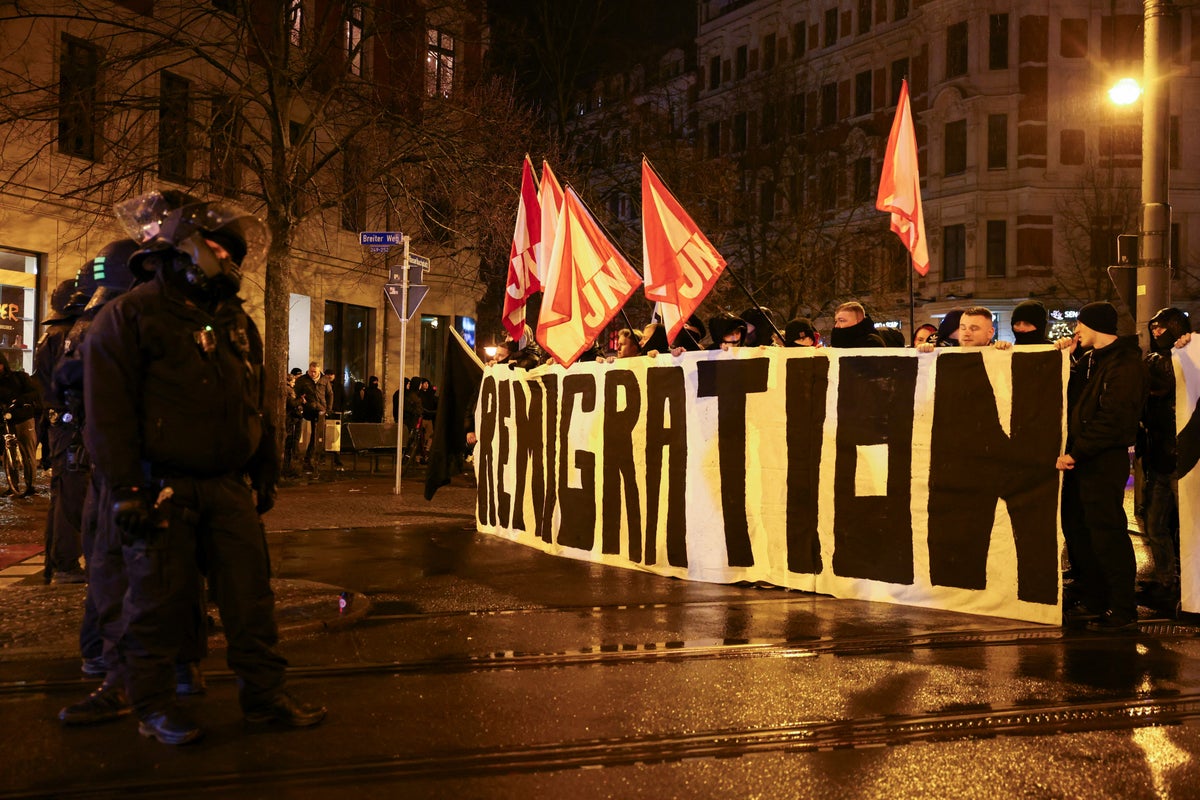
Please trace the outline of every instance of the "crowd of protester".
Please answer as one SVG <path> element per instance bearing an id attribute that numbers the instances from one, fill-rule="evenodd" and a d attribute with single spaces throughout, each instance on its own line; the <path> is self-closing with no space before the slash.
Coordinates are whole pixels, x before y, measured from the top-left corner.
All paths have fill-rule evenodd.
<path id="1" fill-rule="evenodd" d="M 1063 473 L 1062 524 L 1070 567 L 1065 577 L 1064 621 L 1102 632 L 1127 632 L 1136 628 L 1138 602 L 1161 614 L 1176 617 L 1180 604 L 1179 543 L 1174 373 L 1170 352 L 1188 343 L 1192 331 L 1187 315 L 1178 308 L 1162 309 L 1149 323 L 1152 351 L 1143 358 L 1135 335 L 1117 335 L 1118 313 L 1110 303 L 1090 303 L 1080 310 L 1074 335 L 1052 341 L 1048 336 L 1048 310 L 1037 300 L 1025 300 L 1011 311 L 1012 341 L 997 338 L 994 313 L 983 305 L 950 310 L 938 321 L 919 324 L 908 341 L 898 329 L 877 325 L 861 302 L 844 302 L 833 310 L 833 327 L 824 335 L 808 318 L 798 317 L 781 324 L 768 308 L 752 307 L 739 314 L 720 312 L 706 321 L 691 315 L 673 342 L 668 342 L 664 326 L 656 319 L 642 329 L 622 328 L 613 336 L 611 349 L 594 342 L 577 360 L 589 363 L 667 354 L 677 356 L 690 351 L 772 347 L 911 348 L 931 354 L 942 348 L 1011 350 L 1014 346 L 1051 345 L 1070 352 L 1065 452 L 1055 465 Z M 1124 497 L 1134 446 L 1144 474 L 1138 511 L 1154 562 L 1154 578 L 1138 583 Z M 490 363 L 528 369 L 555 362 L 530 336 L 526 345 L 505 340 Z"/>

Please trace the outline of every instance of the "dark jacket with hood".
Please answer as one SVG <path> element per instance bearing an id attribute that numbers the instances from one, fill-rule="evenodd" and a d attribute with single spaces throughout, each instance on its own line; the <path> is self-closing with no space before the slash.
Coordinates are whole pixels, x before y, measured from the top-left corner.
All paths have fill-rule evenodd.
<path id="1" fill-rule="evenodd" d="M 1010 316 L 1011 323 L 1026 322 L 1035 326 L 1035 331 L 1021 332 L 1013 331 L 1014 343 L 1018 345 L 1030 345 L 1049 344 L 1047 337 L 1048 318 L 1046 309 L 1041 303 L 1035 300 L 1026 300 L 1016 306 Z"/>
<path id="2" fill-rule="evenodd" d="M 885 347 L 883 340 L 876 331 L 874 323 L 869 314 L 865 314 L 861 321 L 852 326 L 832 329 L 830 337 L 830 346 L 837 348 L 870 348 Z"/>
<path id="3" fill-rule="evenodd" d="M 0 366 L 4 367 L 0 379 L 0 408 L 6 409 L 13 405 L 13 422 L 20 422 L 33 418 L 40 412 L 39 395 L 38 389 L 29 375 L 22 371 L 13 371 L 6 357 L 0 352 Z"/>
<path id="4" fill-rule="evenodd" d="M 1069 410 L 1066 452 L 1079 463 L 1111 449 L 1124 449 L 1135 443 L 1146 397 L 1146 370 L 1136 336 L 1120 337 L 1107 346 L 1088 351 L 1073 366 L 1068 386 Z"/>
<path id="5" fill-rule="evenodd" d="M 1166 330 L 1160 337 L 1151 336 L 1151 349 L 1145 358 L 1148 374 L 1148 393 L 1139 440 L 1139 452 L 1147 469 L 1163 475 L 1171 475 L 1176 469 L 1175 377 L 1171 353 L 1177 340 L 1191 330 L 1190 320 L 1184 312 L 1176 307 L 1160 310 L 1151 321 L 1161 324 Z"/>
<path id="6" fill-rule="evenodd" d="M 952 336 L 960 327 L 963 309 L 951 309 L 943 318 L 939 324 L 937 333 L 932 336 L 929 341 L 933 341 L 937 347 L 955 347 L 959 345 L 958 340 Z"/>

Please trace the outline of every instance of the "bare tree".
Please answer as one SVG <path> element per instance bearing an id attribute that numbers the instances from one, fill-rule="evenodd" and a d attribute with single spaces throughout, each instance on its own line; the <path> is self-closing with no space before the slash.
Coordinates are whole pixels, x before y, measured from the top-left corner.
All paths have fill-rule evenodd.
<path id="1" fill-rule="evenodd" d="M 5 160 L 0 166 L 0 187 L 39 203 L 67 204 L 81 233 L 109 214 L 113 202 L 164 184 L 199 194 L 228 196 L 262 216 L 272 237 L 261 279 L 267 370 L 281 381 L 275 412 L 279 419 L 287 352 L 288 299 L 304 276 L 305 252 L 331 252 L 346 233 L 367 229 L 367 224 L 402 224 L 438 246 L 466 286 L 495 267 L 504 225 L 511 226 L 511 209 L 497 197 L 513 197 L 532 119 L 503 82 L 478 82 L 478 64 L 454 63 L 454 49 L 427 53 L 427 32 L 436 24 L 481 47 L 483 21 L 474 2 L 380 5 L 370 8 L 356 2 L 311 4 L 295 0 L 123 3 L 15 0 L 0 15 L 0 134 Z M 367 258 L 351 278 L 384 274 L 384 257 Z"/>

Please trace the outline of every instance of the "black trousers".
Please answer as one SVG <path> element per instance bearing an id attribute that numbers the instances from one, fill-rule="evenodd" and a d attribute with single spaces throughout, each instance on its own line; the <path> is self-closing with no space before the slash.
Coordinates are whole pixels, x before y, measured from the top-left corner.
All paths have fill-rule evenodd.
<path id="1" fill-rule="evenodd" d="M 50 505 L 47 515 L 45 533 L 46 550 L 45 571 L 47 580 L 57 571 L 77 570 L 79 558 L 84 554 L 81 531 L 83 507 L 87 490 L 88 474 L 86 464 L 80 463 L 83 451 L 79 444 L 76 426 L 67 424 L 49 425 L 46 445 L 52 472 L 50 484 Z"/>
<path id="2" fill-rule="evenodd" d="M 122 548 L 128 584 L 124 607 L 125 627 L 118 646 L 126 670 L 129 698 L 141 716 L 174 703 L 174 661 L 181 644 L 181 622 L 190 619 L 202 564 L 207 571 L 210 590 L 219 610 L 227 642 L 227 663 L 239 678 L 242 707 L 247 709 L 267 703 L 282 690 L 286 661 L 275 649 L 278 638 L 274 615 L 274 597 L 270 584 L 270 564 L 263 528 L 256 512 L 252 491 L 240 476 L 229 475 L 212 478 L 174 478 L 163 482 L 175 494 L 161 505 L 158 525 L 148 537 Z"/>
<path id="3" fill-rule="evenodd" d="M 1095 611 L 1111 610 L 1114 616 L 1128 620 L 1136 620 L 1135 582 L 1136 578 L 1136 561 L 1128 530 L 1128 521 L 1124 506 L 1124 493 L 1130 470 L 1129 458 L 1126 448 L 1114 448 L 1088 459 L 1078 462 L 1073 469 L 1064 472 L 1062 496 L 1062 526 L 1075 579 L 1077 597 Z"/>
<path id="4" fill-rule="evenodd" d="M 90 473 L 82 518 L 83 537 L 87 556 L 88 581 L 83 619 L 80 631 L 81 656 L 86 659 L 102 658 L 107 671 L 106 682 L 112 683 L 124 679 L 118 644 L 124 630 L 123 603 L 128 586 L 121 537 L 111 518 L 112 500 L 107 487 L 94 473 Z M 173 660 L 179 664 L 199 662 L 207 655 L 207 620 L 202 583 L 197 583 L 194 588 L 192 608 L 178 620 L 179 648 Z"/>

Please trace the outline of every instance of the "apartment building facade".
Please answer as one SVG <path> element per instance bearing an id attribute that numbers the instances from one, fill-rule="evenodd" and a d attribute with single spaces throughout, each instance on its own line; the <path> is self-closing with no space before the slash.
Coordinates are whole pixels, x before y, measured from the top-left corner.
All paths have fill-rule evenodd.
<path id="1" fill-rule="evenodd" d="M 957 306 L 986 305 L 999 314 L 1001 332 L 1007 332 L 1007 311 L 1026 296 L 1039 298 L 1059 323 L 1069 323 L 1079 306 L 1109 293 L 1106 265 L 1117 263 L 1116 235 L 1137 232 L 1141 157 L 1141 105 L 1121 109 L 1108 100 L 1107 91 L 1119 77 L 1141 77 L 1143 7 L 1134 0 L 989 0 L 986 4 L 952 0 L 699 0 L 696 56 L 700 74 L 696 104 L 697 147 L 707 162 L 735 164 L 741 198 L 721 213 L 722 226 L 757 224 L 763 237 L 781 237 L 778 271 L 807 267 L 802 252 L 815 247 L 833 267 L 821 282 L 834 291 L 796 299 L 795 311 L 826 317 L 832 301 L 854 298 L 864 301 L 877 319 L 908 327 L 907 261 L 886 240 L 887 217 L 873 209 L 888 133 L 903 78 L 909 83 L 919 145 L 925 220 L 932 266 L 927 276 L 915 278 L 916 325 Z M 1170 153 L 1169 194 L 1172 209 L 1173 302 L 1190 309 L 1200 297 L 1200 103 L 1200 22 L 1195 11 L 1183 10 L 1169 42 Z M 754 274 L 754 265 L 743 248 L 723 248 L 725 255 Z M 802 231 L 791 241 L 777 232 Z"/>
<path id="2" fill-rule="evenodd" d="M 248 274 L 242 288 L 250 311 L 269 334 L 267 297 L 284 293 L 288 368 L 316 361 L 338 372 L 347 395 L 353 382 L 380 375 L 389 395 L 407 375 L 437 372 L 448 326 L 472 333 L 478 296 L 477 261 L 458 242 L 451 218 L 454 194 L 430 173 L 404 165 L 430 161 L 436 136 L 423 129 L 452 124 L 454 95 L 479 76 L 487 38 L 483 0 L 431 5 L 393 0 L 365 3 L 336 0 L 278 0 L 269 4 L 226 0 L 185 4 L 138 0 L 67 2 L 18 3 L 0 22 L 0 147 L 0 305 L 19 301 L 18 330 L 9 332 L 0 318 L 0 351 L 20 337 L 15 355 L 31 369 L 31 350 L 52 289 L 75 272 L 108 241 L 121 235 L 112 218 L 112 203 L 154 188 L 171 188 L 238 204 L 267 221 L 288 271 L 280 283 L 264 268 Z M 400 353 L 399 322 L 382 290 L 400 265 L 402 249 L 373 254 L 359 242 L 363 231 L 397 231 L 412 235 L 412 250 L 429 258 L 428 294 L 409 327 L 407 352 Z"/>

